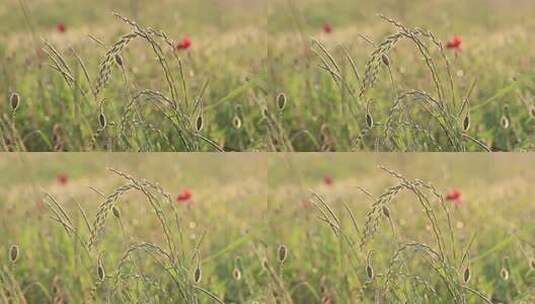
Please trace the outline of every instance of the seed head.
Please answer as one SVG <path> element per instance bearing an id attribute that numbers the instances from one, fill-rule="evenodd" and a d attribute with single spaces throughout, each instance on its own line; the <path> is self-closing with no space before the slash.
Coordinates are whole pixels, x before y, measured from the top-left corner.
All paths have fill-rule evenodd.
<path id="1" fill-rule="evenodd" d="M 233 125 L 236 129 L 240 129 L 242 125 L 242 122 L 238 115 L 234 116 L 233 121 Z"/>
<path id="2" fill-rule="evenodd" d="M 374 124 L 374 121 L 372 115 L 368 112 L 366 115 L 366 123 L 369 129 L 373 128 Z"/>
<path id="3" fill-rule="evenodd" d="M 366 268 L 366 272 L 369 280 L 373 280 L 375 275 L 374 272 L 373 268 L 371 264 L 368 264 Z"/>
<path id="4" fill-rule="evenodd" d="M 105 278 L 105 272 L 104 267 L 101 260 L 99 258 L 97 269 L 98 280 L 103 281 Z"/>
<path id="5" fill-rule="evenodd" d="M 467 114 L 464 119 L 463 122 L 463 129 L 466 133 L 470 128 L 471 122 L 470 116 Z"/>
<path id="6" fill-rule="evenodd" d="M 382 210 L 384 215 L 388 218 L 390 218 L 390 211 L 388 207 L 387 206 L 383 206 Z"/>
<path id="7" fill-rule="evenodd" d="M 236 269 L 235 267 L 233 271 L 232 275 L 233 273 L 233 278 L 237 281 L 241 280 L 241 272 L 239 268 L 237 266 Z"/>
<path id="8" fill-rule="evenodd" d="M 104 113 L 100 113 L 99 116 L 99 122 L 101 129 L 105 129 L 107 125 L 107 121 L 106 117 Z"/>
<path id="9" fill-rule="evenodd" d="M 502 127 L 502 128 L 507 129 L 509 128 L 510 124 L 510 122 L 508 118 L 504 115 L 503 115 L 500 121 L 500 123 Z"/>
<path id="10" fill-rule="evenodd" d="M 124 64 L 122 57 L 118 54 L 116 54 L 114 58 L 115 58 L 115 62 L 121 67 L 123 67 L 123 62 Z"/>
<path id="11" fill-rule="evenodd" d="M 196 284 L 200 283 L 200 282 L 202 278 L 202 272 L 199 264 L 195 270 L 194 275 L 194 281 Z"/>
<path id="12" fill-rule="evenodd" d="M 16 111 L 19 106 L 20 102 L 20 95 L 17 93 L 12 93 L 9 98 L 11 109 L 14 111 Z"/>
<path id="13" fill-rule="evenodd" d="M 467 266 L 465 270 L 463 275 L 463 279 L 465 284 L 469 282 L 471 278 L 471 271 L 469 266 Z"/>
<path id="14" fill-rule="evenodd" d="M 369 280 L 373 280 L 375 277 L 374 268 L 373 270 L 372 263 L 372 259 L 373 251 L 369 251 L 367 255 L 367 261 L 366 272 Z"/>
<path id="15" fill-rule="evenodd" d="M 278 248 L 278 258 L 280 263 L 282 264 L 286 261 L 288 253 L 288 250 L 286 246 L 284 245 L 280 245 Z"/>
<path id="16" fill-rule="evenodd" d="M 285 107 L 287 102 L 287 98 L 285 94 L 284 93 L 280 93 L 277 97 L 277 106 L 281 111 L 284 110 Z"/>
<path id="17" fill-rule="evenodd" d="M 16 245 L 12 245 L 9 250 L 9 257 L 11 262 L 14 263 L 16 262 L 19 256 L 20 251 L 18 246 Z"/>
<path id="18" fill-rule="evenodd" d="M 120 210 L 115 206 L 112 207 L 112 212 L 115 217 L 119 219 L 121 215 L 120 212 Z"/>
<path id="19" fill-rule="evenodd" d="M 196 120 L 196 126 L 197 132 L 203 131 L 202 130 L 204 126 L 204 123 L 202 115 L 199 115 Z"/>
<path id="20" fill-rule="evenodd" d="M 502 267 L 501 271 L 500 272 L 500 277 L 505 281 L 507 281 L 509 278 L 509 272 L 506 267 Z"/>
<path id="21" fill-rule="evenodd" d="M 385 65 L 385 66 L 389 67 L 390 65 L 390 61 L 389 57 L 385 54 L 384 53 L 381 57 L 382 61 Z"/>

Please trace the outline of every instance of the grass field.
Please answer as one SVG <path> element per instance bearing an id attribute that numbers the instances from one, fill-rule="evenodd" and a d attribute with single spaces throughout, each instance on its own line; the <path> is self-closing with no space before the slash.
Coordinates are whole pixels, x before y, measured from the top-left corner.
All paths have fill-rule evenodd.
<path id="1" fill-rule="evenodd" d="M 450 154 L 446 155 L 420 154 L 409 155 L 367 154 L 245 154 L 238 156 L 148 154 L 36 155 L 2 155 L 0 167 L 5 174 L 0 178 L 0 262 L 0 303 L 389 303 L 533 303 L 535 296 L 534 190 L 533 186 L 535 158 L 529 155 Z M 453 189 L 460 193 L 452 197 Z"/>
<path id="2" fill-rule="evenodd" d="M 389 0 L 367 1 L 337 0 L 224 0 L 176 1 L 160 0 L 147 4 L 134 0 L 93 1 L 80 3 L 60 0 L 4 0 L 0 6 L 0 72 L 1 150 L 15 151 L 393 151 L 521 151 L 534 149 L 535 106 L 534 95 L 534 57 L 535 3 L 527 0 L 483 0 L 465 1 L 443 0 Z"/>

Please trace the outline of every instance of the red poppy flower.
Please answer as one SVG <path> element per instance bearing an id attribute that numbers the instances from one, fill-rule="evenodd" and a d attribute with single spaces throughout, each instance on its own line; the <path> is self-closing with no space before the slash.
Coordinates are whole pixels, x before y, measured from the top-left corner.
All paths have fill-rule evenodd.
<path id="1" fill-rule="evenodd" d="M 185 203 L 191 200 L 192 196 L 192 192 L 190 190 L 186 189 L 187 190 L 184 190 L 177 196 L 176 201 L 179 203 Z"/>
<path id="2" fill-rule="evenodd" d="M 68 182 L 68 176 L 65 174 L 59 174 L 56 178 L 57 183 L 62 186 L 65 186 Z"/>
<path id="3" fill-rule="evenodd" d="M 446 197 L 445 197 L 447 201 L 457 204 L 462 204 L 463 200 L 462 199 L 462 194 L 460 190 L 456 189 L 451 189 L 446 193 Z"/>
<path id="4" fill-rule="evenodd" d="M 326 175 L 325 177 L 324 175 L 323 181 L 325 185 L 329 186 L 333 184 L 333 182 L 334 182 L 332 177 L 328 175 Z"/>
<path id="5" fill-rule="evenodd" d="M 446 47 L 449 49 L 459 50 L 461 49 L 462 39 L 461 37 L 456 35 L 457 36 L 453 36 L 449 42 L 447 43 Z"/>
<path id="6" fill-rule="evenodd" d="M 66 32 L 66 27 L 64 23 L 61 22 L 56 24 L 56 29 L 59 33 L 63 33 Z"/>
<path id="7" fill-rule="evenodd" d="M 323 32 L 328 34 L 332 33 L 333 29 L 331 25 L 329 23 L 325 23 L 323 26 Z"/>
<path id="8" fill-rule="evenodd" d="M 192 44 L 192 41 L 190 37 L 187 36 L 185 37 L 176 43 L 176 49 L 179 50 L 186 50 L 190 48 Z"/>

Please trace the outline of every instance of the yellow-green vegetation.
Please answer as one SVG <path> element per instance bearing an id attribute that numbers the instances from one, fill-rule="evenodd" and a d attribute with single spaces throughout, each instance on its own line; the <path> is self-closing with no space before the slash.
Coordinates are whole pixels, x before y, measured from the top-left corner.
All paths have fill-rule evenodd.
<path id="1" fill-rule="evenodd" d="M 488 151 L 533 150 L 535 113 L 533 64 L 534 57 L 535 3 L 528 0 L 478 0 L 470 1 L 388 0 L 366 1 L 340 0 L 188 0 L 142 2 L 138 0 L 92 1 L 88 2 L 5 0 L 0 5 L 0 75 L 1 149 L 43 151 L 341 151 Z M 460 44 L 447 48 L 455 36 L 460 37 Z"/>
<path id="2" fill-rule="evenodd" d="M 93 154 L 89 157 L 73 154 L 69 155 L 12 155 L 1 157 L 1 167 L 13 173 L 11 178 L 3 177 L 0 208 L 2 233 L 0 243 L 7 248 L 1 252 L 0 303 L 197 303 L 211 303 L 210 298 L 222 296 L 221 290 L 231 290 L 237 286 L 231 279 L 232 268 L 240 266 L 238 251 L 251 250 L 262 226 L 252 220 L 261 218 L 266 206 L 265 162 L 260 155 L 215 157 L 208 155 L 189 156 L 125 154 Z M 9 252 L 12 245 L 19 249 L 18 258 L 12 263 Z M 176 201 L 185 190 L 192 193 L 188 200 Z M 201 269 L 200 283 L 193 280 L 197 266 Z M 227 168 L 228 163 L 237 165 L 232 171 Z M 245 272 L 244 279 L 254 274 Z"/>
<path id="3" fill-rule="evenodd" d="M 535 159 L 529 155 L 399 155 L 345 154 L 333 155 L 249 154 L 218 157 L 207 155 L 171 155 L 93 154 L 90 158 L 82 155 L 5 155 L 0 161 L 1 172 L 11 172 L 0 179 L 0 245 L 0 303 L 388 303 L 532 303 L 535 299 L 534 191 L 532 184 Z M 457 197 L 449 197 L 453 188 L 461 194 Z"/>

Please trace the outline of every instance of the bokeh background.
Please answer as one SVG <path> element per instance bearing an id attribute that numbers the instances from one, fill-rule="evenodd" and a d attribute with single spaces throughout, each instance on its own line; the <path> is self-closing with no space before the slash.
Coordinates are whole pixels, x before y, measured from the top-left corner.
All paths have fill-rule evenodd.
<path id="1" fill-rule="evenodd" d="M 116 268 L 123 254 L 133 244 L 146 241 L 166 249 L 165 235 L 151 206 L 140 192 L 133 191 L 120 197 L 116 204 L 121 217 L 109 216 L 93 254 L 84 254 L 83 247 L 56 222 L 45 193 L 52 195 L 65 210 L 82 240 L 89 238 L 80 209 L 84 211 L 91 225 L 104 198 L 127 182 L 108 168 L 114 168 L 143 180 L 158 183 L 172 198 L 170 202 L 159 200 L 170 222 L 172 240 L 180 240 L 188 273 L 196 268 L 196 253 L 203 272 L 202 286 L 227 302 L 253 301 L 274 302 L 273 291 L 282 292 L 262 265 L 266 258 L 284 279 L 284 292 L 290 294 L 295 303 L 312 303 L 323 297 L 341 302 L 358 297 L 365 303 L 372 303 L 375 294 L 366 277 L 367 254 L 373 250 L 373 265 L 379 279 L 387 272 L 391 258 L 402 244 L 414 242 L 428 245 L 437 250 L 432 225 L 442 228 L 446 244 L 454 239 L 453 248 L 447 247 L 448 262 L 462 274 L 468 262 L 473 277 L 468 286 L 497 301 L 531 300 L 535 280 L 532 267 L 535 256 L 533 241 L 535 208 L 533 188 L 535 157 L 529 154 L 384 154 L 363 153 L 331 154 L 165 154 L 91 153 L 84 154 L 0 154 L 0 229 L 0 258 L 7 290 L 23 290 L 22 295 L 30 302 L 46 295 L 70 301 L 87 301 L 109 297 L 119 303 L 122 296 L 144 300 L 154 298 L 171 302 L 180 299 L 173 284 L 152 259 L 142 253 L 133 255 L 136 267 L 127 267 L 117 289 L 106 289 L 116 278 Z M 375 235 L 365 247 L 347 246 L 324 220 L 321 210 L 326 208 L 313 195 L 321 197 L 337 218 L 345 236 L 360 241 L 375 199 L 401 181 L 380 166 L 398 172 L 409 181 L 422 180 L 434 186 L 438 199 L 431 191 L 423 190 L 436 217 L 436 224 L 430 223 L 419 200 L 409 191 L 402 191 L 388 204 L 389 218 L 380 217 Z M 402 255 L 404 270 L 425 280 L 440 290 L 442 282 L 426 260 L 410 252 Z M 449 299 L 448 293 L 429 293 L 400 285 L 394 292 L 401 297 Z M 110 276 L 105 283 L 96 283 L 94 268 L 100 258 Z M 8 248 L 14 244 L 19 246 L 21 254 L 15 266 L 7 262 Z M 281 244 L 287 247 L 289 254 L 283 268 L 276 261 Z M 467 303 L 480 303 L 478 298 L 466 292 Z M 143 274 L 149 281 L 139 281 L 127 274 Z M 460 193 L 459 199 L 447 200 L 452 189 Z M 467 249 L 470 253 L 467 262 L 457 264 Z M 243 280 L 235 280 L 236 268 L 243 274 Z M 502 274 L 504 267 L 508 272 L 506 280 Z M 186 190 L 191 194 L 180 200 Z"/>

